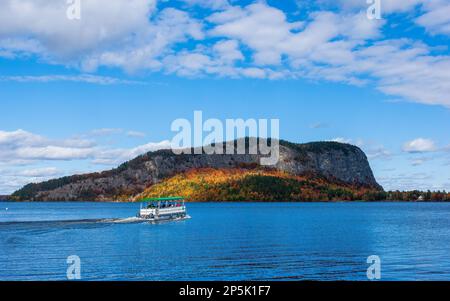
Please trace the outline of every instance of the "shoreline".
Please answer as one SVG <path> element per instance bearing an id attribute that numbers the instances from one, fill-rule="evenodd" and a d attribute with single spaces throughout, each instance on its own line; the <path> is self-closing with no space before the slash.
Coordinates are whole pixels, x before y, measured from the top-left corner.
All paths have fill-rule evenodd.
<path id="1" fill-rule="evenodd" d="M 215 203 L 250 203 L 254 204 L 261 203 L 284 203 L 282 204 L 291 203 L 300 203 L 304 204 L 309 203 L 450 203 L 450 200 L 438 201 L 410 201 L 396 200 L 372 201 L 358 200 L 352 201 L 340 200 L 338 201 L 191 201 L 193 202 L 186 201 L 187 204 Z M 24 201 L 4 200 L 0 200 L 0 202 L 9 203 L 78 203 L 113 204 L 139 204 L 139 202 L 121 201 Z"/>

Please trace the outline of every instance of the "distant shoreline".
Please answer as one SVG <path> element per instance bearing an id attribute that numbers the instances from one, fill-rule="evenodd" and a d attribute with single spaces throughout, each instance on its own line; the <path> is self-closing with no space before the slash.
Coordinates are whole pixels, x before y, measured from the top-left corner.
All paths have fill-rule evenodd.
<path id="1" fill-rule="evenodd" d="M 375 201 L 355 200 L 350 201 L 346 200 L 339 200 L 335 201 L 196 201 L 186 202 L 187 204 L 212 203 L 268 203 L 450 203 L 450 200 L 436 201 L 422 201 L 414 200 L 416 201 L 393 200 L 379 200 Z M 139 202 L 125 201 L 64 201 L 24 201 L 4 200 L 0 200 L 0 202 L 11 203 L 88 203 L 111 204 L 127 204 L 125 203 L 134 204 L 132 203 L 139 204 Z"/>

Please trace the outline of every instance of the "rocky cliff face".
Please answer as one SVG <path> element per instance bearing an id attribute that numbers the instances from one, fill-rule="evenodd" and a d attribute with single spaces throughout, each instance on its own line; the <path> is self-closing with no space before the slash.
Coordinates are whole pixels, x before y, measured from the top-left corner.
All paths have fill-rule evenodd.
<path id="1" fill-rule="evenodd" d="M 211 155 L 203 154 L 199 155 L 189 154 L 175 155 L 168 149 L 155 152 L 151 152 L 123 164 L 115 169 L 106 172 L 67 177 L 36 184 L 30 184 L 13 194 L 12 198 L 19 201 L 125 201 L 142 192 L 148 187 L 176 174 L 197 168 L 256 168 L 260 163 L 261 155 Z M 355 146 L 333 142 L 319 142 L 304 144 L 297 144 L 281 141 L 280 146 L 280 160 L 272 168 L 295 175 L 317 175 L 330 180 L 358 186 L 381 190 L 373 175 L 365 154 Z"/>

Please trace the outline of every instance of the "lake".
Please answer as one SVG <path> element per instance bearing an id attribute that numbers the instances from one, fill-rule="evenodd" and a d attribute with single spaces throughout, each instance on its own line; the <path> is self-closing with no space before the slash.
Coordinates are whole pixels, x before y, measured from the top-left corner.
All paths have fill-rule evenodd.
<path id="1" fill-rule="evenodd" d="M 380 256 L 382 280 L 450 280 L 450 203 L 197 203 L 187 204 L 191 219 L 157 224 L 139 223 L 127 223 L 124 219 L 135 216 L 140 205 L 125 203 L 12 203 L 0 202 L 0 280 L 66 280 L 67 256 L 76 255 L 81 259 L 81 280 L 367 280 L 367 258 L 372 255 Z"/>

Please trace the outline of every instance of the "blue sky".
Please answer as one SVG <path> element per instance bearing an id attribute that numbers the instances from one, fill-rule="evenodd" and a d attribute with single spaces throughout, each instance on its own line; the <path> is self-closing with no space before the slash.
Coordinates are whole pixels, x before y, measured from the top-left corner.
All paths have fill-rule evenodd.
<path id="1" fill-rule="evenodd" d="M 358 145 L 367 153 L 377 179 L 386 189 L 450 189 L 450 56 L 449 52 L 450 22 L 450 4 L 439 0 L 381 1 L 381 20 L 370 20 L 366 13 L 368 5 L 365 0 L 335 1 L 213 1 L 191 0 L 180 1 L 116 0 L 106 7 L 101 1 L 81 0 L 81 19 L 69 20 L 66 15 L 67 1 L 5 0 L 0 15 L 0 194 L 7 194 L 27 183 L 70 174 L 108 169 L 143 152 L 165 147 L 174 134 L 170 130 L 171 122 L 178 118 L 192 119 L 194 110 L 202 110 L 205 118 L 279 118 L 281 138 L 296 142 L 332 140 Z"/>

